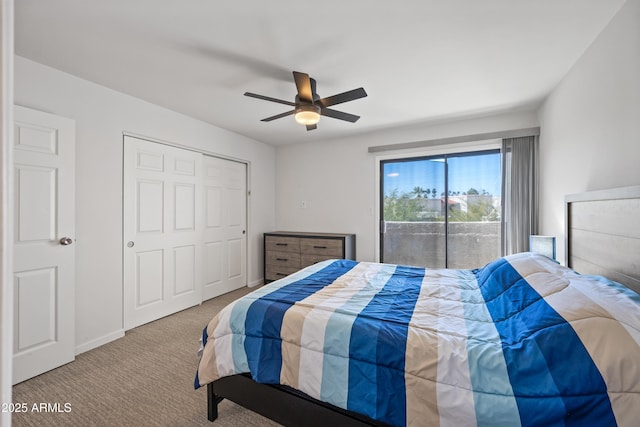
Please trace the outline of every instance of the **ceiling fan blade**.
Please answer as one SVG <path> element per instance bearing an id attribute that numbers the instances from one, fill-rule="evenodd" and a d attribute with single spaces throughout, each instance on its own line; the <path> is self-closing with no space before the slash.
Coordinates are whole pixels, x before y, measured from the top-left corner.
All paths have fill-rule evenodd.
<path id="1" fill-rule="evenodd" d="M 267 122 L 284 117 L 291 115 L 295 113 L 295 110 L 292 110 L 290 111 L 262 119 L 261 121 L 266 122 Z"/>
<path id="2" fill-rule="evenodd" d="M 313 101 L 313 95 L 312 91 L 311 82 L 308 74 L 299 72 L 293 71 L 293 74 L 298 93 L 298 96 L 301 101 L 312 103 Z"/>
<path id="3" fill-rule="evenodd" d="M 350 122 L 354 123 L 361 117 L 359 116 L 339 111 L 326 108 L 322 108 L 321 115 Z"/>
<path id="4" fill-rule="evenodd" d="M 316 102 L 324 108 L 330 107 L 330 106 L 366 97 L 367 95 L 366 91 L 361 87 L 360 88 L 338 94 L 320 99 Z"/>
<path id="5" fill-rule="evenodd" d="M 248 92 L 245 92 L 244 95 L 246 96 L 255 98 L 268 101 L 279 103 L 291 106 L 296 106 L 296 104 L 292 102 L 278 99 L 261 95 Z"/>
<path id="6" fill-rule="evenodd" d="M 315 124 L 311 125 L 306 125 L 307 132 L 308 131 L 309 131 L 317 129 L 317 125 Z"/>

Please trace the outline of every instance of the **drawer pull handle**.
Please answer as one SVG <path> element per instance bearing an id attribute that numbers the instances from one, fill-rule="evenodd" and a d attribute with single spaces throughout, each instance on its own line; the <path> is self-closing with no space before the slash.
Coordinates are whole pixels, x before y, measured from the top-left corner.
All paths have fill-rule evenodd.
<path id="1" fill-rule="evenodd" d="M 288 261 L 288 259 L 286 258 L 276 258 L 277 261 Z"/>
<path id="2" fill-rule="evenodd" d="M 276 246 L 288 246 L 288 244 L 286 243 L 276 243 Z"/>
<path id="3" fill-rule="evenodd" d="M 281 273 L 280 273 L 276 273 L 277 276 L 282 276 L 283 277 L 288 275 Z"/>
<path id="4" fill-rule="evenodd" d="M 327 249 L 327 246 L 312 246 L 316 249 Z"/>

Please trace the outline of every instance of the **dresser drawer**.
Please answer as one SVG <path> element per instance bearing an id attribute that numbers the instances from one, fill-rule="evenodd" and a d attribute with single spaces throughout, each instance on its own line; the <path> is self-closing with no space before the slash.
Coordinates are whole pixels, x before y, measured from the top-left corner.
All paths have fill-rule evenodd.
<path id="1" fill-rule="evenodd" d="M 301 255 L 297 252 L 289 252 L 271 251 L 267 253 L 265 258 L 267 266 L 278 266 L 294 268 L 298 269 L 301 267 L 300 263 Z"/>
<path id="2" fill-rule="evenodd" d="M 265 250 L 268 252 L 272 251 L 283 252 L 300 252 L 300 239 L 294 237 L 274 236 L 265 236 Z"/>
<path id="3" fill-rule="evenodd" d="M 301 238 L 300 241 L 300 250 L 303 255 L 320 255 L 328 257 L 324 259 L 335 258 L 344 258 L 342 240 L 334 239 Z"/>
<path id="4" fill-rule="evenodd" d="M 289 275 L 299 270 L 299 268 L 295 268 L 280 266 L 267 265 L 265 271 L 265 280 L 270 281 L 274 281 L 280 279 Z"/>

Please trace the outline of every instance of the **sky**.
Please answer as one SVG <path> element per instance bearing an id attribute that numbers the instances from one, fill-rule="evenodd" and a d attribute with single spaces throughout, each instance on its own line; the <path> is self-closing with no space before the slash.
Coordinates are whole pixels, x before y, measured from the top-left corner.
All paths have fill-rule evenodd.
<path id="1" fill-rule="evenodd" d="M 501 192 L 500 153 L 471 155 L 448 158 L 449 190 L 462 193 L 474 188 L 480 192 L 484 190 L 495 196 L 499 196 Z M 427 160 L 397 161 L 384 163 L 383 175 L 384 191 L 386 195 L 390 194 L 394 189 L 398 189 L 398 194 L 410 193 L 418 186 L 426 190 L 436 188 L 437 197 L 444 191 L 445 185 L 444 171 L 445 167 L 444 158 L 432 159 Z"/>

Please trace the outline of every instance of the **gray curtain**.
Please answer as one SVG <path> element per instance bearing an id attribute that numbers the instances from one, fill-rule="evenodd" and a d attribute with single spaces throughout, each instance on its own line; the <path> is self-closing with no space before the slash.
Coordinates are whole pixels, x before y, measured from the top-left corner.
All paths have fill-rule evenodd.
<path id="1" fill-rule="evenodd" d="M 538 136 L 516 137 L 502 140 L 502 237 L 501 246 L 502 256 L 529 250 L 529 236 L 538 233 Z"/>

